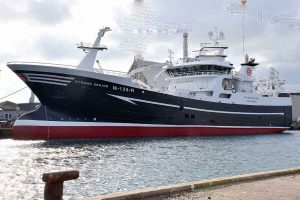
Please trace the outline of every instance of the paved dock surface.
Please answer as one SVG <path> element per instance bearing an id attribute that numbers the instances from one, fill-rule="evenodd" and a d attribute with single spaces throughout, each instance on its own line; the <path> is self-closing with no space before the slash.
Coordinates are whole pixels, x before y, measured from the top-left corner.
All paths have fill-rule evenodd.
<path id="1" fill-rule="evenodd" d="M 246 182 L 238 184 L 231 185 L 213 188 L 209 189 L 205 189 L 192 192 L 188 192 L 166 196 L 162 196 L 153 198 L 149 198 L 146 200 L 160 200 L 164 199 L 173 200 L 204 200 L 208 199 L 215 200 L 275 200 L 300 200 L 300 174 L 295 175 L 286 176 L 268 179 L 258 181 Z"/>

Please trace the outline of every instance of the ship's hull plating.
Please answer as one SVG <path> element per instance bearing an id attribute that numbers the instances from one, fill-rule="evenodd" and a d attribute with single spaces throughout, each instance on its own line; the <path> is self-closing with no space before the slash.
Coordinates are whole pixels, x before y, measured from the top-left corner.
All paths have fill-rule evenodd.
<path id="1" fill-rule="evenodd" d="M 225 135 L 260 134 L 265 134 L 280 133 L 287 129 L 274 127 L 269 128 L 263 127 L 223 127 L 189 126 L 180 126 L 142 125 L 135 124 L 131 125 L 126 124 L 122 125 L 115 124 L 109 125 L 96 125 L 92 126 L 81 124 L 76 125 L 72 123 L 64 123 L 62 127 L 61 125 L 50 124 L 50 126 L 41 126 L 39 120 L 36 124 L 28 125 L 32 123 L 25 124 L 24 126 L 15 126 L 13 129 L 13 134 L 15 139 L 34 139 L 38 140 L 51 139 L 71 139 L 94 138 L 122 138 L 145 137 L 171 137 L 194 136 L 202 136 Z"/>
<path id="2" fill-rule="evenodd" d="M 26 83 L 38 97 L 42 104 L 40 108 L 18 119 L 13 128 L 13 135 L 15 139 L 67 139 L 92 138 L 151 137 L 231 135 L 280 133 L 289 128 L 291 121 L 291 105 L 272 106 L 262 105 L 262 106 L 219 103 L 186 98 L 140 89 L 116 80 L 114 76 L 99 74 L 95 78 L 86 73 L 78 73 L 79 70 L 66 69 L 56 72 L 51 71 L 52 67 L 46 67 L 41 70 L 35 70 L 35 66 L 10 66 Z"/>

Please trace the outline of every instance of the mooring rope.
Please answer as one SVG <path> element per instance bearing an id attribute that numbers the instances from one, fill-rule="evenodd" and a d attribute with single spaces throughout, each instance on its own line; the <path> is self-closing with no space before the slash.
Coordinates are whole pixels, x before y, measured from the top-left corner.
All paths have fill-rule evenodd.
<path id="1" fill-rule="evenodd" d="M 0 98 L 0 100 L 4 99 L 19 92 L 27 88 L 27 86 L 24 87 L 20 89 L 5 96 Z"/>

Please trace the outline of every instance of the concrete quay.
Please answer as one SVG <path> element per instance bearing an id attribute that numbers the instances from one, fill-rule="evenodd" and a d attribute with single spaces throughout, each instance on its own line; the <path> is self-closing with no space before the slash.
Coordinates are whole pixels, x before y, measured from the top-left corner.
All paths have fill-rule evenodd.
<path id="1" fill-rule="evenodd" d="M 300 167 L 292 168 L 256 173 L 254 173 L 229 177 L 218 178 L 207 180 L 197 181 L 166 186 L 163 186 L 156 188 L 138 189 L 133 191 L 108 194 L 96 197 L 85 198 L 84 200 L 135 200 L 139 199 L 154 200 L 164 199 L 175 200 L 206 199 L 220 199 L 224 200 L 235 199 L 253 199 L 258 200 L 262 199 L 266 200 L 271 199 L 285 199 L 300 200 Z"/>
<path id="2" fill-rule="evenodd" d="M 187 192 L 179 194 L 168 195 L 159 197 L 147 198 L 147 200 L 157 200 L 161 199 L 176 200 L 202 200 L 206 199 L 219 200 L 217 199 L 226 200 L 272 200 L 276 199 L 285 200 L 300 200 L 300 175 L 291 175 L 287 176 L 279 177 L 268 179 L 242 183 L 238 184 L 228 185 L 221 186 L 209 189 L 205 189 L 192 192 Z"/>

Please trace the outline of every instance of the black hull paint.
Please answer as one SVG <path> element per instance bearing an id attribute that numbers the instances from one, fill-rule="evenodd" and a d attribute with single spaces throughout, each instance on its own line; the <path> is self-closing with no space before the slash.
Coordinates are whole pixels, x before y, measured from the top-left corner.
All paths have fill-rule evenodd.
<path id="1" fill-rule="evenodd" d="M 27 84 L 39 99 L 42 105 L 40 109 L 24 116 L 19 120 L 37 120 L 60 121 L 95 122 L 102 122 L 125 123 L 148 124 L 183 125 L 227 126 L 284 127 L 289 127 L 291 123 L 291 106 L 261 106 L 230 104 L 219 103 L 192 99 L 174 96 L 117 84 L 110 82 L 85 77 L 75 76 L 74 80 L 66 86 L 32 82 L 28 81 Z M 285 113 L 282 115 L 258 115 L 236 114 L 237 113 Z M 114 95 L 141 100 L 129 102 L 110 95 Z M 15 71 L 19 75 L 28 73 L 28 71 Z M 198 111 L 200 109 L 216 111 L 216 112 Z M 63 74 L 48 73 L 44 73 L 52 76 Z M 187 108 L 196 108 L 197 110 L 185 109 Z M 173 107 L 160 104 L 174 105 Z"/>

